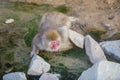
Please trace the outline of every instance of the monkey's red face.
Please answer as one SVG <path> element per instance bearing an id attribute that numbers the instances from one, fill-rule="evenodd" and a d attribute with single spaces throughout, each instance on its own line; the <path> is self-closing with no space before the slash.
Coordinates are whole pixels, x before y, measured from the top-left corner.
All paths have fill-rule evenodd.
<path id="1" fill-rule="evenodd" d="M 51 47 L 54 51 L 58 51 L 59 49 L 59 41 L 55 40 L 51 42 Z"/>

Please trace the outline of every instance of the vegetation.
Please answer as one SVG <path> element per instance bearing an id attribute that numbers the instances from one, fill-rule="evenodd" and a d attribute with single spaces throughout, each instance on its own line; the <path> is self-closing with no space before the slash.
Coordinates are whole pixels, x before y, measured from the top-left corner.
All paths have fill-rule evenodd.
<path id="1" fill-rule="evenodd" d="M 5 59 L 5 60 L 12 61 L 14 60 L 14 54 L 12 53 L 8 53 L 10 54 L 6 54 Z"/>
<path id="2" fill-rule="evenodd" d="M 75 59 L 75 58 L 84 57 L 85 56 L 84 53 L 85 53 L 84 50 L 81 49 L 77 47 L 75 47 L 62 53 L 63 56 L 67 56 L 71 57 Z"/>
<path id="3" fill-rule="evenodd" d="M 40 4 L 40 5 L 33 3 L 17 2 L 13 3 L 11 4 L 13 5 L 9 5 L 8 8 L 15 10 L 27 12 L 32 12 L 30 13 L 36 12 L 34 13 L 39 12 L 43 12 L 56 11 L 64 13 L 67 13 L 69 10 L 69 8 L 64 5 L 59 6 L 55 7 L 51 5 L 45 4 Z"/>
<path id="4" fill-rule="evenodd" d="M 22 46 L 22 49 L 25 48 L 29 49 L 31 47 L 31 43 L 33 38 L 37 32 L 38 30 L 38 26 L 39 22 L 41 19 L 43 13 L 52 11 L 56 11 L 64 13 L 67 13 L 69 10 L 69 8 L 64 5 L 53 7 L 55 6 L 45 4 L 39 5 L 32 3 L 23 3 L 18 2 L 7 5 L 7 9 L 8 9 L 12 12 L 4 14 L 4 17 L 3 15 L 1 19 L 0 17 L 0 24 L 1 24 L 8 30 L 4 31 L 0 31 L 0 36 L 4 37 L 3 38 L 2 42 L 0 44 L 0 52 L 4 53 L 5 54 L 4 58 L 6 63 L 8 61 L 13 62 L 12 65 L 6 64 L 7 67 L 13 67 L 13 72 L 16 71 L 22 71 L 26 73 L 29 65 L 24 65 L 23 60 L 23 58 L 27 58 L 25 56 L 21 55 L 19 58 L 21 62 L 14 62 L 14 56 L 15 52 L 11 51 L 12 50 L 16 49 L 16 47 L 19 48 L 21 48 L 15 41 L 22 40 L 24 40 L 27 46 L 27 47 L 23 45 Z M 46 61 L 50 63 L 50 62 L 54 57 L 58 56 L 67 57 L 65 58 L 70 57 L 68 58 L 73 59 L 77 58 L 81 60 L 85 57 L 84 52 L 83 50 L 76 47 L 67 51 L 61 52 L 57 54 L 55 53 L 40 52 L 40 56 L 44 58 Z M 61 74 L 62 76 L 61 80 L 77 80 L 77 77 L 75 76 L 79 76 L 77 74 L 81 73 L 84 69 L 85 68 L 80 68 L 76 74 L 73 72 L 72 74 L 72 70 L 70 73 L 70 69 L 62 63 L 60 62 L 55 61 L 55 65 L 50 64 L 52 65 L 50 73 L 51 72 L 56 72 Z M 13 23 L 9 24 L 5 24 L 5 20 L 11 18 L 12 18 L 16 21 Z M 27 17 L 31 17 L 27 20 L 20 14 L 17 13 L 26 13 L 31 15 L 29 16 Z M 20 53 L 24 54 L 24 52 L 18 50 L 18 54 Z M 3 60 L 3 53 L 0 57 L 0 60 Z M 1 68 L 5 67 L 4 66 L 3 64 Z M 9 50 L 10 51 L 12 52 L 10 54 Z M 30 80 L 29 77 L 27 78 Z M 27 16 L 25 15 L 24 15 L 25 17 Z M 21 42 L 19 43 L 22 44 Z M 3 71 L 2 74 L 4 71 L 3 69 Z M 1 72 L 0 74 L 1 76 Z M 22 18 L 24 19 L 21 19 Z M 1 63 L 2 65 L 2 62 Z M 37 77 L 38 79 L 38 76 Z"/>
<path id="5" fill-rule="evenodd" d="M 28 31 L 26 35 L 24 37 L 25 42 L 28 47 L 30 47 L 32 42 L 33 37 L 34 37 L 37 32 L 38 26 L 36 21 L 34 20 L 31 21 L 27 24 L 24 26 L 28 27 Z"/>
<path id="6" fill-rule="evenodd" d="M 96 41 L 100 41 L 101 39 L 101 35 L 105 34 L 107 32 L 104 31 L 96 30 L 92 30 L 87 33 L 92 36 Z"/>
<path id="7" fill-rule="evenodd" d="M 15 20 L 17 22 L 21 21 L 20 20 L 20 17 L 16 14 L 12 14 L 8 13 L 6 14 L 0 18 L 0 24 L 1 26 L 4 22 L 5 23 L 6 20 L 11 18 Z"/>
<path id="8" fill-rule="evenodd" d="M 8 8 L 19 11 L 30 12 L 34 13 L 32 12 L 36 11 L 35 12 L 39 10 L 40 11 L 51 11 L 53 9 L 51 5 L 44 4 L 40 5 L 34 3 L 30 3 L 20 2 L 14 2 L 16 3 L 12 3 L 12 5 L 9 5 Z"/>
<path id="9" fill-rule="evenodd" d="M 55 7 L 55 10 L 59 12 L 66 13 L 69 11 L 69 8 L 64 5 L 59 6 Z"/>

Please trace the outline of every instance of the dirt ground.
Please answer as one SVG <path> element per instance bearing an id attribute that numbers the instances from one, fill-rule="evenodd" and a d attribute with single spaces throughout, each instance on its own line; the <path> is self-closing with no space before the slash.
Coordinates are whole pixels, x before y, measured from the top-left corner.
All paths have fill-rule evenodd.
<path id="1" fill-rule="evenodd" d="M 44 13 L 52 11 L 59 11 L 57 6 L 43 5 L 40 6 L 35 4 L 13 3 L 9 3 L 8 0 L 2 0 L 0 3 L 0 78 L 2 78 L 2 75 L 9 72 L 20 71 L 22 71 L 26 73 L 31 59 L 29 57 L 29 53 L 31 50 L 31 41 L 37 30 L 39 21 Z M 89 34 L 93 37 L 98 41 L 107 40 L 120 39 L 120 11 L 120 1 L 118 0 L 69 0 L 65 0 L 65 6 L 70 9 L 64 14 L 71 16 L 73 16 L 79 18 L 79 23 L 80 25 L 76 28 L 73 29 L 85 35 Z M 61 74 L 62 75 L 62 79 L 60 80 L 77 80 L 81 73 L 92 65 L 89 61 L 88 57 L 86 56 L 85 51 L 76 47 L 74 47 L 74 48 L 67 51 L 62 52 L 58 53 L 40 52 L 40 56 L 44 58 L 47 62 L 51 64 L 52 68 L 51 68 L 50 72 L 56 72 Z M 16 21 L 10 24 L 5 24 L 5 21 L 10 18 L 16 19 L 14 20 Z M 82 33 L 80 29 L 84 29 Z"/>

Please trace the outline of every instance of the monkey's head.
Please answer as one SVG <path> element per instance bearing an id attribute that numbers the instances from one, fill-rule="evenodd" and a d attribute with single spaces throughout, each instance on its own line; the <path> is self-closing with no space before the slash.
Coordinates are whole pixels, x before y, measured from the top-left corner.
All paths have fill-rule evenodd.
<path id="1" fill-rule="evenodd" d="M 50 30 L 45 33 L 45 38 L 47 39 L 44 40 L 45 48 L 46 51 L 56 52 L 59 51 L 60 46 L 61 42 L 61 38 L 59 34 L 56 30 Z"/>

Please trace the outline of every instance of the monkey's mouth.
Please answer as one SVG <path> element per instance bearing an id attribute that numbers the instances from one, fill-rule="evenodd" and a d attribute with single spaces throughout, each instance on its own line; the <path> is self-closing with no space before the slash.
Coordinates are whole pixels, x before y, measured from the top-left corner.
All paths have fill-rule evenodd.
<path id="1" fill-rule="evenodd" d="M 58 46 L 56 47 L 52 47 L 52 49 L 54 52 L 58 52 L 59 50 Z"/>
<path id="2" fill-rule="evenodd" d="M 58 46 L 59 48 L 59 43 L 57 41 L 53 41 L 52 44 L 51 48 L 55 51 L 58 51 L 59 50 Z"/>

